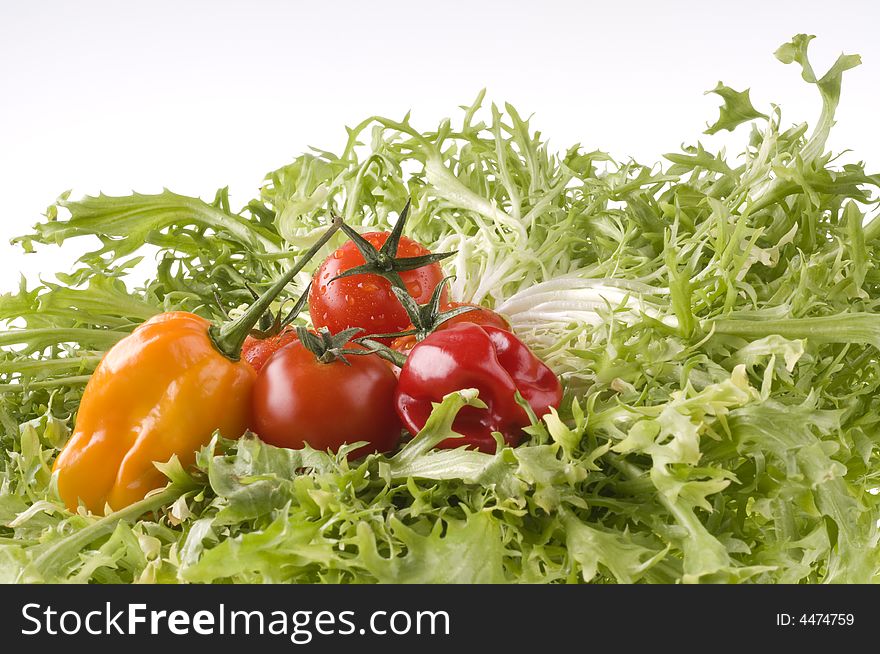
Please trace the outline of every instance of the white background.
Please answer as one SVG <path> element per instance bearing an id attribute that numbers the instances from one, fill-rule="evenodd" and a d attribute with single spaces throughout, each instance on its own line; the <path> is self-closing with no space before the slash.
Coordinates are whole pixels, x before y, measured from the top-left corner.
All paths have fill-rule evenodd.
<path id="1" fill-rule="evenodd" d="M 798 31 L 817 34 L 812 50 L 816 70 L 823 73 L 840 51 L 862 54 L 865 65 L 847 74 L 831 147 L 848 149 L 880 170 L 880 40 L 877 35 L 880 3 L 867 0 L 691 2 L 453 1 L 425 3 L 415 1 L 323 2 L 238 1 L 121 3 L 0 0 L 0 291 L 14 287 L 20 270 L 32 275 L 67 268 L 76 252 L 75 241 L 61 250 L 26 256 L 7 244 L 10 237 L 27 231 L 60 192 L 72 188 L 75 194 L 155 192 L 165 186 L 182 193 L 211 197 L 216 188 L 230 184 L 234 204 L 254 196 L 263 176 L 311 145 L 338 151 L 345 140 L 344 127 L 375 113 L 399 117 L 412 108 L 416 125 L 428 129 L 487 86 L 491 100 L 510 101 L 561 149 L 576 143 L 651 162 L 685 142 L 718 143 L 700 133 L 717 115 L 718 98 L 702 94 L 720 79 L 737 89 L 750 87 L 757 108 L 781 103 L 785 122 L 814 121 L 820 107 L 815 90 L 801 81 L 796 68 L 777 63 L 771 52 Z"/>

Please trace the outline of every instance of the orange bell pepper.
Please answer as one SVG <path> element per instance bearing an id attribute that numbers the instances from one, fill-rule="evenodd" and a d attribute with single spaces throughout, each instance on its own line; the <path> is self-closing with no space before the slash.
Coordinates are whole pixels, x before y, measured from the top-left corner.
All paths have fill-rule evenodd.
<path id="1" fill-rule="evenodd" d="M 117 510 L 141 499 L 150 491 L 165 485 L 167 480 L 152 462 L 166 462 L 175 453 L 184 467 L 193 464 L 197 450 L 211 438 L 216 429 L 226 438 L 237 438 L 247 429 L 249 400 L 256 373 L 247 362 L 233 362 L 217 350 L 209 336 L 210 321 L 191 313 L 173 312 L 158 315 L 144 323 L 107 353 L 91 377 L 83 394 L 72 438 L 55 462 L 59 494 L 72 511 L 80 500 L 94 513 L 103 512 L 105 502 Z"/>
<path id="2" fill-rule="evenodd" d="M 116 511 L 142 499 L 149 492 L 165 485 L 167 480 L 154 464 L 176 456 L 185 467 L 193 463 L 198 449 L 209 442 L 215 431 L 228 438 L 237 438 L 245 432 L 249 423 L 250 394 L 257 374 L 247 362 L 239 360 L 243 341 L 273 300 L 336 231 L 341 221 L 337 220 L 318 242 L 238 319 L 219 328 L 200 316 L 185 312 L 168 312 L 149 319 L 108 351 L 89 380 L 80 403 L 73 434 L 55 462 L 58 492 L 68 508 L 74 512 L 81 501 L 93 513 L 102 513 L 106 504 Z"/>

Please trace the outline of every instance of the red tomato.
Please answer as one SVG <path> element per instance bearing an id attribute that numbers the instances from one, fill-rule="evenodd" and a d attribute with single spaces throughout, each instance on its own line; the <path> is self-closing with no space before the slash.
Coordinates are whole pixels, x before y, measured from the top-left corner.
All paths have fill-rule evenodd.
<path id="1" fill-rule="evenodd" d="M 395 447 L 401 435 L 401 424 L 395 412 L 393 400 L 397 381 L 395 375 L 382 359 L 374 355 L 354 355 L 348 357 L 349 366 L 339 360 L 322 364 L 302 343 L 296 342 L 276 352 L 259 373 L 252 394 L 252 429 L 263 441 L 276 446 L 298 449 L 307 444 L 315 449 L 336 451 L 345 443 L 365 441 L 369 444 L 349 454 L 349 458 L 357 458 L 371 452 L 387 452 Z M 349 348 L 360 347 L 350 343 Z"/>
<path id="2" fill-rule="evenodd" d="M 403 330 L 410 322 L 408 315 L 391 290 L 391 282 L 376 274 L 363 274 L 332 281 L 334 277 L 350 269 L 365 264 L 364 259 L 353 242 L 348 241 L 325 260 L 315 273 L 309 296 L 309 310 L 314 328 L 326 327 L 333 333 L 338 333 L 346 329 L 356 327 L 363 329 L 364 335 L 399 332 Z M 428 303 L 436 286 L 445 278 L 438 262 L 409 271 L 403 271 L 400 275 L 410 295 L 420 304 Z M 418 243 L 404 236 L 400 239 L 397 256 L 403 258 L 427 255 L 431 252 Z M 372 232 L 362 236 L 378 249 L 383 245 L 389 236 L 388 232 Z M 445 301 L 446 290 L 442 296 Z"/>
<path id="3" fill-rule="evenodd" d="M 276 351 L 289 344 L 299 340 L 295 331 L 291 329 L 287 329 L 276 335 L 263 339 L 259 339 L 252 336 L 248 336 L 243 344 L 241 357 L 246 361 L 258 372 L 261 370 L 267 361 Z"/>

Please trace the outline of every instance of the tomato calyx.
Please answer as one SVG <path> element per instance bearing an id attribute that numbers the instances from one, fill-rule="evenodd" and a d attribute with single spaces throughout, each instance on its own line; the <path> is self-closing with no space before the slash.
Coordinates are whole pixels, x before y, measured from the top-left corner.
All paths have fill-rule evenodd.
<path id="1" fill-rule="evenodd" d="M 318 362 L 328 364 L 338 361 L 348 366 L 352 365 L 347 356 L 366 356 L 374 354 L 400 367 L 406 362 L 406 356 L 368 337 L 354 338 L 357 333 L 364 331 L 359 328 L 351 328 L 335 334 L 331 333 L 327 328 L 323 327 L 316 332 L 311 331 L 301 326 L 296 326 L 296 333 L 303 346 L 315 356 Z M 352 344 L 359 346 L 356 350 L 348 346 Z"/>
<path id="2" fill-rule="evenodd" d="M 313 354 L 320 363 L 328 364 L 338 361 L 348 366 L 352 365 L 345 356 L 350 355 L 361 355 L 370 353 L 363 350 L 357 350 L 346 348 L 356 334 L 361 332 L 361 328 L 352 328 L 333 334 L 324 326 L 315 333 L 302 326 L 296 326 L 296 333 L 303 346 Z"/>
<path id="3" fill-rule="evenodd" d="M 458 306 L 445 310 L 441 310 L 443 291 L 446 283 L 455 276 L 447 276 L 436 286 L 429 301 L 424 304 L 420 304 L 405 290 L 392 286 L 391 290 L 405 310 L 411 322 L 410 328 L 402 331 L 376 334 L 354 338 L 353 341 L 360 343 L 366 340 L 386 339 L 390 340 L 406 337 L 413 337 L 420 342 L 441 325 L 451 319 L 462 314 L 478 310 L 478 306 L 466 305 Z"/>
<path id="4" fill-rule="evenodd" d="M 392 285 L 391 290 L 404 308 L 411 321 L 411 329 L 392 333 L 374 334 L 351 339 L 356 343 L 366 348 L 368 353 L 373 353 L 388 361 L 400 370 L 406 361 L 406 356 L 402 351 L 386 345 L 377 339 L 391 339 L 395 342 L 399 339 L 410 337 L 416 342 L 421 342 L 441 325 L 452 318 L 477 309 L 473 306 L 461 306 L 442 311 L 440 309 L 444 287 L 453 276 L 447 276 L 435 288 L 429 301 L 421 305 L 405 290 Z"/>
<path id="5" fill-rule="evenodd" d="M 460 306 L 445 310 L 440 310 L 443 290 L 449 280 L 455 276 L 447 276 L 436 287 L 428 303 L 420 305 L 405 290 L 392 286 L 392 291 L 406 311 L 411 321 L 412 329 L 388 336 L 396 337 L 394 338 L 413 335 L 418 343 L 423 340 L 445 322 L 457 316 L 476 310 L 476 306 Z"/>
<path id="6" fill-rule="evenodd" d="M 340 228 L 349 238 L 363 257 L 365 263 L 347 270 L 337 275 L 330 282 L 355 275 L 370 274 L 378 275 L 390 281 L 393 288 L 406 289 L 405 284 L 400 276 L 401 272 L 414 270 L 440 261 L 454 255 L 457 252 L 435 253 L 419 256 L 398 258 L 397 254 L 400 241 L 409 213 L 411 202 L 408 200 L 387 239 L 381 247 L 377 248 L 351 227 L 343 223 Z"/>

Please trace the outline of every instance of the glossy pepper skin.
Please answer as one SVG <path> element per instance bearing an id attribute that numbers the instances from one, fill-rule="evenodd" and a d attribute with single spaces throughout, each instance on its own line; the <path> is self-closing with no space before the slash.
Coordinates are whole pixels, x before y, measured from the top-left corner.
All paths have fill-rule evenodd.
<path id="1" fill-rule="evenodd" d="M 167 461 L 175 453 L 185 467 L 194 462 L 197 450 L 209 441 L 216 429 L 227 438 L 237 438 L 245 432 L 249 423 L 250 395 L 257 374 L 248 363 L 232 361 L 218 351 L 209 335 L 210 322 L 194 314 L 183 312 L 171 312 L 152 317 L 107 352 L 87 384 L 78 412 L 75 429 L 70 441 L 56 460 L 54 470 L 58 472 L 58 492 L 68 508 L 74 512 L 81 501 L 92 512 L 102 515 L 106 502 L 115 511 L 141 499 L 150 491 L 165 485 L 168 480 L 152 463 Z"/>
<path id="2" fill-rule="evenodd" d="M 479 399 L 487 405 L 486 409 L 467 406 L 460 411 L 452 428 L 465 437 L 444 440 L 437 447 L 454 448 L 466 445 L 491 453 L 497 449 L 492 431 L 500 432 L 508 445 L 514 446 L 520 443 L 524 435 L 523 428 L 531 424 L 528 415 L 515 399 L 517 390 L 539 417 L 549 412 L 550 407 L 558 407 L 562 397 L 561 384 L 555 374 L 529 350 L 527 346 L 510 332 L 493 326 L 462 323 L 433 333 L 413 347 L 401 371 L 395 398 L 395 407 L 403 424 L 414 435 L 425 425 L 434 403 L 440 402 L 450 392 L 475 387 L 479 392 Z"/>

